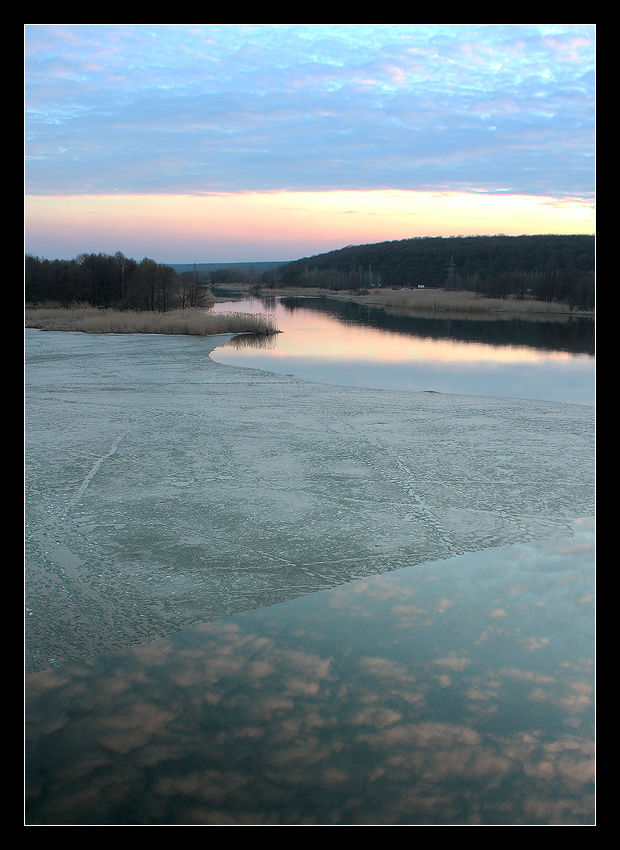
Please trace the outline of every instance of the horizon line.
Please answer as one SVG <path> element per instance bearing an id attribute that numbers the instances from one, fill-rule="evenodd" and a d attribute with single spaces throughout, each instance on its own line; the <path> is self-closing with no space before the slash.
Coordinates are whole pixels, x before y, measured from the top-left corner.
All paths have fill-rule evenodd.
<path id="1" fill-rule="evenodd" d="M 385 239 L 372 242 L 349 243 L 338 248 L 334 248 L 312 254 L 304 255 L 290 259 L 266 260 L 262 259 L 192 260 L 178 260 L 156 261 L 161 265 L 214 265 L 223 264 L 227 265 L 276 264 L 281 265 L 333 253 L 350 248 L 364 247 L 388 243 L 430 239 L 439 240 L 461 240 L 483 238 L 489 239 L 500 238 L 512 239 L 548 237 L 558 237 L 562 238 L 583 237 L 596 238 L 596 233 L 579 232 L 569 233 L 546 232 L 540 233 L 507 234 L 503 233 L 475 234 L 462 235 L 456 234 L 447 236 L 439 235 L 416 236 L 391 239 Z M 25 255 L 45 260 L 58 260 L 75 259 L 81 255 L 100 254 L 112 256 L 119 252 L 128 259 L 135 259 L 119 250 L 114 252 L 98 251 L 89 251 L 79 252 L 70 258 L 44 256 L 25 251 Z M 146 254 L 142 259 L 150 259 Z"/>

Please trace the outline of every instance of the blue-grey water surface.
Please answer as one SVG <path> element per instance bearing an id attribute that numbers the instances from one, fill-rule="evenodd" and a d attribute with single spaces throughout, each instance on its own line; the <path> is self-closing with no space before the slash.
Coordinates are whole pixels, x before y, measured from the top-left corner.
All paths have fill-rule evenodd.
<path id="1" fill-rule="evenodd" d="M 380 327 L 362 345 L 402 352 L 403 338 L 413 337 L 418 356 L 465 346 L 458 356 L 492 357 L 503 378 L 498 397 L 482 387 L 470 397 L 463 382 L 441 390 L 442 367 L 419 366 L 437 394 L 340 387 L 345 347 L 358 325 L 327 315 L 322 354 L 336 341 L 339 351 L 308 384 L 282 374 L 273 366 L 244 361 L 252 370 L 213 362 L 223 351 L 261 353 L 245 336 L 226 349 L 214 339 L 26 332 L 26 629 L 29 664 L 26 680 L 25 823 L 33 825 L 588 825 L 594 823 L 594 417 L 584 390 L 591 394 L 592 341 L 575 325 L 521 328 L 521 341 L 491 346 L 487 334 L 505 337 L 509 328 L 455 324 L 446 338 Z M 562 389 L 563 401 L 512 398 L 498 355 L 514 355 L 525 358 L 547 350 L 588 366 L 582 387 L 572 366 L 542 384 L 547 397 Z M 296 336 L 285 327 L 275 343 L 297 346 L 320 333 L 315 320 Z M 283 306 L 292 321 L 310 322 L 309 311 Z M 294 352 L 282 370 L 298 374 L 304 359 Z M 368 363 L 350 370 L 368 381 Z"/>
<path id="2" fill-rule="evenodd" d="M 233 825 L 584 825 L 594 824 L 594 649 L 593 522 L 576 521 L 573 538 L 511 546 L 420 565 L 219 620 L 131 650 L 32 675 L 27 680 L 26 819 L 30 824 Z"/>

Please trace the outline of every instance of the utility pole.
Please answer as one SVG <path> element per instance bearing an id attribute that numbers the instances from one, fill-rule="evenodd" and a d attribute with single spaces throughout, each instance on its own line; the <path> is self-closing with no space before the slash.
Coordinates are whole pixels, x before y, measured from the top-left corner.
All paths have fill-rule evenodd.
<path id="1" fill-rule="evenodd" d="M 452 283 L 456 280 L 456 285 L 452 288 L 458 288 L 458 279 L 456 273 L 456 267 L 452 256 L 451 256 L 446 269 L 447 275 L 447 284 L 449 289 Z"/>

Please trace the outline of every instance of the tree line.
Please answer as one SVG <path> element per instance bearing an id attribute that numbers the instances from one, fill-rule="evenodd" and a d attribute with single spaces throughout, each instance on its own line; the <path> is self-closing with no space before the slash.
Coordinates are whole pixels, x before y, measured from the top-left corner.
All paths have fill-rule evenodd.
<path id="1" fill-rule="evenodd" d="M 30 303 L 56 302 L 64 306 L 79 303 L 99 307 L 113 307 L 117 309 L 163 311 L 180 308 L 197 307 L 204 303 L 207 291 L 200 276 L 190 271 L 178 273 L 170 266 L 158 263 L 146 257 L 140 261 L 126 257 L 120 251 L 112 255 L 101 253 L 82 254 L 71 260 L 56 259 L 52 260 L 26 255 L 25 262 L 25 302 Z"/>
<path id="2" fill-rule="evenodd" d="M 245 281 L 258 288 L 314 287 L 336 290 L 361 290 L 376 287 L 438 287 L 468 290 L 499 298 L 514 297 L 566 303 L 576 309 L 589 310 L 595 307 L 595 241 L 593 236 L 540 235 L 530 236 L 425 237 L 352 246 L 283 264 L 260 275 L 237 270 L 179 271 L 148 258 L 137 261 L 121 254 L 82 254 L 71 260 L 49 260 L 27 255 L 25 262 L 25 302 L 56 302 L 63 305 L 83 303 L 95 306 L 157 311 L 198 306 L 204 303 L 209 286 Z"/>
<path id="3" fill-rule="evenodd" d="M 266 286 L 300 286 L 358 290 L 373 287 L 415 287 L 419 285 L 476 291 L 492 297 L 527 297 L 567 303 L 579 309 L 593 309 L 595 300 L 595 241 L 592 235 L 543 235 L 527 236 L 424 237 L 348 247 L 288 263 L 263 275 Z"/>

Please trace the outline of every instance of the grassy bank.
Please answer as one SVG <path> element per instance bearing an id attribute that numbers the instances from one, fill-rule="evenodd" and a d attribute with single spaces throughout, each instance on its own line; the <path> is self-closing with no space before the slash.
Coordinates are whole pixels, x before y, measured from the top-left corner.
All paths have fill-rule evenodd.
<path id="1" fill-rule="evenodd" d="M 61 308 L 51 307 L 25 307 L 25 327 L 61 331 L 79 331 L 96 334 L 110 333 L 179 334 L 204 336 L 216 334 L 233 333 L 271 334 L 278 332 L 274 317 L 266 314 L 259 315 L 239 313 L 213 314 L 198 308 L 161 313 L 146 311 L 121 311 L 88 307 Z"/>
<path id="2" fill-rule="evenodd" d="M 477 316 L 487 314 L 497 318 L 504 314 L 524 316 L 534 316 L 569 315 L 571 311 L 568 305 L 557 303 L 512 298 L 500 299 L 490 298 L 475 292 L 434 289 L 414 290 L 400 290 L 382 289 L 371 291 L 358 299 L 364 303 L 376 303 L 388 309 L 412 311 L 439 314 L 445 313 Z"/>
<path id="3" fill-rule="evenodd" d="M 395 290 L 387 288 L 353 291 L 311 288 L 264 290 L 261 295 L 294 295 L 332 298 L 362 304 L 382 307 L 390 312 L 424 316 L 448 316 L 477 319 L 487 318 L 495 320 L 519 317 L 541 320 L 562 320 L 579 314 L 594 318 L 594 312 L 576 313 L 566 304 L 528 299 L 506 298 L 490 298 L 476 292 L 447 290 L 436 288 L 405 290 Z"/>

